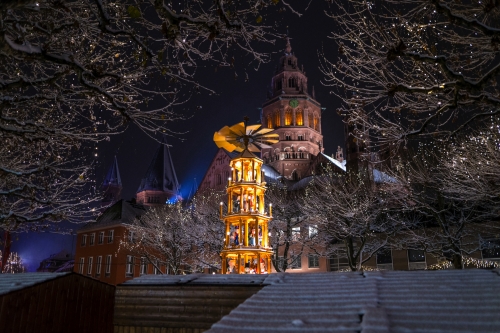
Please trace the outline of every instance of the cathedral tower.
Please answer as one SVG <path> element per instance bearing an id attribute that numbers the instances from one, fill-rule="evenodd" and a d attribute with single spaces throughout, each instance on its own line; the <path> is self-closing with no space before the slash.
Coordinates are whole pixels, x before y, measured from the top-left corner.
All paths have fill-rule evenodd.
<path id="1" fill-rule="evenodd" d="M 178 182 L 173 163 L 168 146 L 165 140 L 159 146 L 137 191 L 136 197 L 137 203 L 147 206 L 154 206 L 176 201 L 181 199 L 179 192 L 180 187 Z"/>
<path id="2" fill-rule="evenodd" d="M 299 179 L 305 176 L 315 156 L 323 151 L 323 137 L 321 131 L 321 105 L 308 93 L 307 78 L 303 69 L 299 68 L 297 59 L 292 52 L 290 41 L 288 38 L 285 53 L 280 59 L 272 80 L 268 100 L 263 104 L 262 113 L 262 125 L 267 128 L 275 129 L 279 137 L 279 142 L 266 149 L 262 149 L 262 157 L 265 163 L 273 167 L 285 177 L 291 179 Z"/>
<path id="3" fill-rule="evenodd" d="M 101 202 L 101 206 L 106 207 L 116 202 L 121 199 L 122 184 L 119 170 L 116 156 L 115 155 L 114 160 L 112 165 L 108 171 L 102 185 L 101 189 L 103 193 L 103 198 Z"/>

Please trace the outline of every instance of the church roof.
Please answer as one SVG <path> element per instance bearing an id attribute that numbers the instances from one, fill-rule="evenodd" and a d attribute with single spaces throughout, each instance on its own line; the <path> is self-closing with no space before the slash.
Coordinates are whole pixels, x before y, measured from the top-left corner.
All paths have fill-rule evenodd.
<path id="1" fill-rule="evenodd" d="M 112 165 L 108 171 L 102 185 L 103 187 L 110 186 L 117 186 L 121 187 L 122 183 L 118 166 L 118 164 L 116 156 L 114 156 L 114 160 Z"/>
<path id="2" fill-rule="evenodd" d="M 145 207 L 132 201 L 126 201 L 122 199 L 109 207 L 99 216 L 95 222 L 90 222 L 83 226 L 79 231 L 87 230 L 95 228 L 100 228 L 113 225 L 120 224 L 129 224 L 136 218 L 140 216 L 146 212 Z"/>
<path id="3" fill-rule="evenodd" d="M 165 140 L 160 144 L 149 166 L 145 176 L 142 181 L 136 193 L 148 190 L 157 191 L 170 192 L 177 194 L 180 188 L 168 146 Z"/>

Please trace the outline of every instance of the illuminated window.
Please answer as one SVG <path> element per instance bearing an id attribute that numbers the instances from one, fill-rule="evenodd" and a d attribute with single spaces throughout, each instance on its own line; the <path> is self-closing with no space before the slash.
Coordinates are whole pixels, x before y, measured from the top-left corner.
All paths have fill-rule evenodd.
<path id="1" fill-rule="evenodd" d="M 300 227 L 292 227 L 292 240 L 295 241 L 299 240 L 300 236 Z"/>
<path id="2" fill-rule="evenodd" d="M 280 123 L 280 114 L 278 110 L 277 110 L 274 115 L 275 120 L 274 123 L 275 121 L 275 126 L 277 127 L 281 126 Z"/>
<path id="3" fill-rule="evenodd" d="M 299 126 L 303 126 L 303 110 L 299 108 L 298 110 L 297 108 L 296 115 L 296 125 Z"/>
<path id="4" fill-rule="evenodd" d="M 308 112 L 308 123 L 309 127 L 313 128 L 314 118 L 312 113 L 310 112 Z"/>
<path id="5" fill-rule="evenodd" d="M 315 115 L 314 118 L 314 129 L 317 131 L 319 131 L 319 119 L 317 115 Z"/>
<path id="6" fill-rule="evenodd" d="M 313 225 L 309 226 L 309 237 L 311 238 L 317 235 L 318 233 L 318 229 L 317 225 Z"/>
<path id="7" fill-rule="evenodd" d="M 267 117 L 267 127 L 269 128 L 273 128 L 272 122 L 272 118 L 269 114 Z"/>
<path id="8" fill-rule="evenodd" d="M 292 125 L 292 111 L 291 109 L 287 109 L 285 112 L 285 126 L 289 126 Z"/>

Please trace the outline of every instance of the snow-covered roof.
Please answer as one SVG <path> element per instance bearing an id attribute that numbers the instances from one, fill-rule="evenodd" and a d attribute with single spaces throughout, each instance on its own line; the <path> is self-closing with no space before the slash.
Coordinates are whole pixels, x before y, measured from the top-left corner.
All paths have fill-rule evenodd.
<path id="1" fill-rule="evenodd" d="M 259 332 L 402 332 L 500 332 L 500 270 L 466 270 L 416 271 L 387 271 L 367 272 L 295 274 L 286 273 L 270 274 L 262 284 L 267 285 L 213 325 L 209 333 Z"/>
<path id="2" fill-rule="evenodd" d="M 254 274 L 242 275 L 226 275 L 216 274 L 218 275 L 196 273 L 198 274 L 180 275 L 144 275 L 125 282 L 120 286 L 143 285 L 153 285 L 157 286 L 164 285 L 183 285 L 187 284 L 192 285 L 204 285 L 208 284 L 212 285 L 263 285 L 268 275 L 258 275 Z"/>
<path id="3" fill-rule="evenodd" d="M 373 169 L 373 175 L 375 184 L 376 183 L 397 183 L 397 180 L 393 177 L 390 176 L 383 172 L 376 169 Z"/>
<path id="4" fill-rule="evenodd" d="M 323 153 L 320 153 L 332 163 L 344 171 L 346 171 L 346 161 L 340 162 L 334 158 Z"/>
<path id="5" fill-rule="evenodd" d="M 33 286 L 40 283 L 60 277 L 65 275 L 69 273 L 21 273 L 17 274 L 0 274 L 0 295 L 8 294 L 10 292 Z"/>

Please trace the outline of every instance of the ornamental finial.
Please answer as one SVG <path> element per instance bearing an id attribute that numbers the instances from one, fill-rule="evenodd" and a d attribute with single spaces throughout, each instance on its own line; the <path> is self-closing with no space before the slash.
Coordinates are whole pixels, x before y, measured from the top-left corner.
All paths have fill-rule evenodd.
<path id="1" fill-rule="evenodd" d="M 287 39 L 287 42 L 285 50 L 286 54 L 290 54 L 292 49 L 291 46 L 290 42 L 290 38 L 289 37 L 285 38 Z"/>

